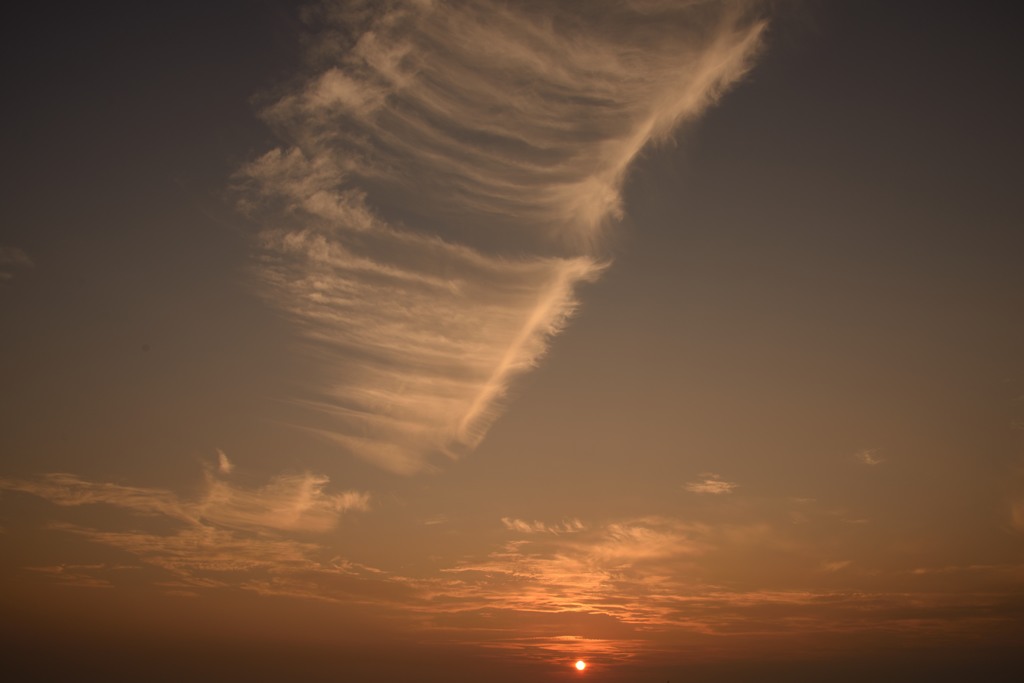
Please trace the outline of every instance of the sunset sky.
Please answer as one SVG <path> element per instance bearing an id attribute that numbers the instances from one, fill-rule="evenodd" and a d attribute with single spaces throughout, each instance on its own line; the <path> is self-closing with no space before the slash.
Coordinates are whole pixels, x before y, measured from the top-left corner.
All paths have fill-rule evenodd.
<path id="1" fill-rule="evenodd" d="M 925 1 L 453 0 L 226 0 L 217 2 L 36 4 L 13 10 L 4 25 L 4 166 L 0 226 L 0 664 L 23 680 L 569 682 L 1017 680 L 1024 634 L 1024 46 L 1008 5 Z"/>

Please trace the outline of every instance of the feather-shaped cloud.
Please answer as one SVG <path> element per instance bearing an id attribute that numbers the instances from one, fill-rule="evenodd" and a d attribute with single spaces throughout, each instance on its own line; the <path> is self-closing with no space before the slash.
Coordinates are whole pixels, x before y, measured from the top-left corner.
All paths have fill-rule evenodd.
<path id="1" fill-rule="evenodd" d="M 622 213 L 620 188 L 631 163 L 647 144 L 668 137 L 680 121 L 697 115 L 746 70 L 762 28 L 738 3 L 588 3 L 579 7 L 481 2 L 323 3 L 313 14 L 320 31 L 311 42 L 312 72 L 265 108 L 264 117 L 286 143 L 248 164 L 238 174 L 239 204 L 261 228 L 258 273 L 265 295 L 297 323 L 322 365 L 322 376 L 302 401 L 320 413 L 305 424 L 383 468 L 407 474 L 428 467 L 434 453 L 455 457 L 477 445 L 496 416 L 512 377 L 534 366 L 577 307 L 577 289 L 608 266 L 601 237 Z"/>

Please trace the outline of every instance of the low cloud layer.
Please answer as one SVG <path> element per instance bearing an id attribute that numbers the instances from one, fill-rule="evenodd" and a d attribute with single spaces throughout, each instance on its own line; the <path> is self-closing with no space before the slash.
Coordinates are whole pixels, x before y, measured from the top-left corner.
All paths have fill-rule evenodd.
<path id="1" fill-rule="evenodd" d="M 296 401 L 310 409 L 304 425 L 341 444 L 348 451 L 394 472 L 411 473 L 427 467 L 436 453 L 455 458 L 478 444 L 497 415 L 512 378 L 534 366 L 577 308 L 579 284 L 594 280 L 608 264 L 602 238 L 622 213 L 621 186 L 631 163 L 647 144 L 668 138 L 680 122 L 698 115 L 747 70 L 763 27 L 742 3 L 595 2 L 577 5 L 477 1 L 455 3 L 400 1 L 388 3 L 324 2 L 307 13 L 311 28 L 309 72 L 263 109 L 264 117 L 286 143 L 245 166 L 236 176 L 240 206 L 260 228 L 258 276 L 265 294 L 299 326 L 322 373 Z"/>
<path id="2" fill-rule="evenodd" d="M 198 526 L 214 525 L 250 530 L 273 529 L 285 531 L 324 532 L 335 526 L 341 514 L 350 511 L 365 511 L 369 509 L 369 494 L 357 491 L 346 491 L 335 494 L 325 493 L 328 477 L 308 473 L 278 476 L 265 486 L 257 489 L 244 489 L 213 476 L 207 476 L 203 495 L 195 499 L 183 498 L 168 490 L 89 481 L 68 473 L 52 473 L 33 479 L 16 479 L 0 478 L 0 489 L 30 493 L 61 506 L 78 506 L 92 504 L 104 504 L 127 509 L 140 514 L 164 516 Z"/>
<path id="3" fill-rule="evenodd" d="M 59 583 L 102 590 L 146 581 L 162 593 L 193 597 L 240 590 L 263 595 L 345 605 L 345 612 L 389 621 L 392 628 L 411 629 L 427 640 L 451 639 L 544 662 L 586 651 L 590 662 L 607 664 L 637 656 L 677 656 L 683 650 L 701 657 L 733 657 L 737 648 L 775 647 L 784 639 L 858 642 L 874 633 L 909 644 L 982 632 L 997 641 L 1017 622 L 1024 567 L 1018 562 L 950 566 L 926 554 L 829 556 L 820 535 L 848 540 L 861 534 L 833 510 L 808 500 L 747 501 L 759 521 L 699 521 L 666 514 L 597 521 L 572 517 L 557 521 L 496 519 L 488 540 L 436 564 L 397 555 L 382 564 L 361 554 L 376 555 L 372 548 L 345 547 L 327 533 L 343 514 L 366 509 L 367 496 L 357 492 L 329 493 L 318 476 L 280 478 L 259 489 L 238 488 L 211 471 L 204 494 L 192 500 L 158 489 L 92 482 L 66 474 L 28 480 L 0 479 L 0 488 L 37 495 L 59 506 L 107 505 L 121 513 L 94 525 L 78 514 L 74 523 L 50 522 L 45 533 L 66 535 L 118 550 L 118 560 L 30 566 L 31 574 Z M 798 522 L 790 514 L 797 508 L 803 512 Z"/>

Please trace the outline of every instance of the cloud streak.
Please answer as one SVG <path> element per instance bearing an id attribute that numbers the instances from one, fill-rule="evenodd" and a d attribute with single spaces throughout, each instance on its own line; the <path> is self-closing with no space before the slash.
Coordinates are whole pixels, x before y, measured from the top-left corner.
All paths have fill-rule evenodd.
<path id="1" fill-rule="evenodd" d="M 328 477 L 308 473 L 276 476 L 264 487 L 248 489 L 231 484 L 208 473 L 203 494 L 195 499 L 184 498 L 166 489 L 128 486 L 105 482 L 93 482 L 68 473 L 51 473 L 32 479 L 0 478 L 0 489 L 28 493 L 65 507 L 101 504 L 122 508 L 141 515 L 169 518 L 197 528 L 221 527 L 261 532 L 269 530 L 322 533 L 334 528 L 342 514 L 352 511 L 365 511 L 369 509 L 369 493 L 352 490 L 331 494 L 326 492 Z"/>
<path id="2" fill-rule="evenodd" d="M 737 486 L 735 483 L 722 480 L 720 475 L 712 473 L 703 473 L 703 479 L 686 483 L 684 487 L 687 491 L 694 493 L 718 495 L 732 493 Z"/>
<path id="3" fill-rule="evenodd" d="M 578 519 L 574 518 L 569 520 L 565 520 L 560 523 L 551 524 L 540 521 L 534 521 L 532 522 L 515 518 L 504 517 L 500 520 L 507 530 L 528 534 L 541 533 L 561 534 L 564 533 L 575 533 L 585 530 L 585 525 Z"/>
<path id="4" fill-rule="evenodd" d="M 297 324 L 323 372 L 296 401 L 311 409 L 304 425 L 383 468 L 406 474 L 430 467 L 433 455 L 460 456 L 481 442 L 515 376 L 535 366 L 578 307 L 578 286 L 595 279 L 608 264 L 601 238 L 622 214 L 621 187 L 630 165 L 645 146 L 668 137 L 680 122 L 698 115 L 745 72 L 758 45 L 762 24 L 749 15 L 747 3 L 588 2 L 585 13 L 557 4 L 477 2 L 324 2 L 312 11 L 311 72 L 264 108 L 264 117 L 286 143 L 245 166 L 237 175 L 239 206 L 260 226 L 258 276 L 264 294 Z"/>
<path id="5" fill-rule="evenodd" d="M 193 597 L 238 589 L 263 595 L 344 605 L 347 614 L 378 619 L 437 641 L 469 642 L 498 653 L 511 651 L 540 662 L 585 651 L 593 661 L 609 663 L 637 656 L 677 656 L 681 649 L 703 657 L 733 657 L 737 648 L 775 647 L 783 638 L 839 643 L 835 638 L 883 633 L 906 643 L 983 632 L 996 639 L 1019 623 L 1019 597 L 1024 568 L 1018 563 L 959 566 L 913 564 L 860 567 L 861 561 L 821 559 L 821 540 L 768 504 L 761 511 L 768 521 L 751 524 L 695 521 L 661 514 L 599 522 L 574 518 L 555 523 L 502 518 L 493 543 L 471 550 L 460 559 L 435 565 L 392 559 L 391 566 L 379 567 L 341 556 L 329 544 L 315 515 L 303 524 L 304 538 L 287 515 L 268 522 L 265 511 L 279 507 L 274 503 L 249 504 L 258 490 L 269 500 L 301 501 L 293 486 L 276 481 L 256 490 L 234 487 L 228 501 L 215 489 L 192 501 L 155 489 L 88 482 L 68 475 L 53 475 L 38 480 L 0 480 L 2 488 L 35 494 L 63 507 L 100 503 L 117 507 L 130 522 L 94 527 L 56 521 L 47 528 L 132 554 L 139 562 L 74 563 L 28 567 L 31 573 L 70 585 L 103 589 L 145 580 L 166 593 Z M 340 500 L 319 490 L 312 476 L 309 497 L 327 508 L 360 509 L 360 499 Z M 820 516 L 834 534 L 848 533 L 841 521 L 823 509 Z M 218 504 L 225 512 L 208 515 Z"/>

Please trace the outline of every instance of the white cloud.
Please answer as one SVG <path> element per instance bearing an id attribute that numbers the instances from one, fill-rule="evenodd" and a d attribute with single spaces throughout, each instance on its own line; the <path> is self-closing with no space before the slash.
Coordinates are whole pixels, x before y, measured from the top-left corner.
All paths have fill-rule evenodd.
<path id="1" fill-rule="evenodd" d="M 704 473 L 699 476 L 705 477 L 703 479 L 686 483 L 684 487 L 686 490 L 694 493 L 719 494 L 724 494 L 731 493 L 738 485 L 735 483 L 722 480 L 718 474 L 710 473 Z"/>
<path id="2" fill-rule="evenodd" d="M 631 162 L 647 144 L 667 138 L 679 121 L 696 116 L 747 69 L 763 26 L 743 13 L 743 2 L 661 4 L 596 2 L 580 13 L 558 3 L 515 7 L 502 2 L 353 4 L 337 0 L 316 9 L 325 38 L 310 42 L 320 70 L 265 109 L 265 119 L 290 143 L 248 164 L 238 175 L 239 205 L 261 226 L 259 276 L 264 294 L 299 326 L 323 371 L 298 403 L 311 409 L 303 426 L 334 440 L 351 452 L 393 472 L 409 473 L 429 467 L 432 455 L 459 456 L 482 440 L 515 376 L 535 366 L 576 309 L 578 286 L 596 278 L 607 264 L 601 237 L 622 213 L 620 189 Z"/>
<path id="3" fill-rule="evenodd" d="M 129 552 L 147 563 L 170 571 L 182 576 L 194 577 L 204 572 L 235 572 L 265 569 L 280 571 L 316 566 L 315 559 L 322 549 L 318 544 L 279 537 L 256 534 L 245 534 L 204 525 L 190 526 L 163 533 L 140 531 L 116 531 L 95 529 L 69 524 L 54 524 L 51 528 L 80 536 L 89 540 Z"/>

